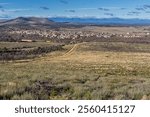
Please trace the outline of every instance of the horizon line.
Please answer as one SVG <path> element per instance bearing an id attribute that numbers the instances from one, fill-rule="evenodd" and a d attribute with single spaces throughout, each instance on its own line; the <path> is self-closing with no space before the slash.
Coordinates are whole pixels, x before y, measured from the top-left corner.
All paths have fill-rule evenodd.
<path id="1" fill-rule="evenodd" d="M 87 19 L 122 19 L 127 20 L 132 19 L 145 20 L 150 20 L 150 18 L 125 18 L 121 17 L 123 18 L 119 17 L 98 17 L 86 16 L 84 17 L 80 16 L 82 17 L 78 16 L 74 16 L 70 17 L 66 16 L 46 16 L 48 17 L 42 16 L 20 16 L 16 17 L 4 18 L 0 18 L 0 20 L 9 20 L 19 18 L 23 17 L 21 18 L 32 18 L 30 17 L 39 18 L 68 18 L 69 19 L 74 18 Z"/>

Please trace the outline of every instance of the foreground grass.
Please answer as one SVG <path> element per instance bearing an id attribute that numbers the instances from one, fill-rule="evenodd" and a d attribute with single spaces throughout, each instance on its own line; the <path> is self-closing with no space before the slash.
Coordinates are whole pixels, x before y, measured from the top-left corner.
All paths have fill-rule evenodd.
<path id="1" fill-rule="evenodd" d="M 63 52 L 54 52 L 47 55 L 47 56 L 35 59 L 33 61 L 23 62 L 19 61 L 7 62 L 0 62 L 0 99 L 150 99 L 150 49 L 148 44 L 138 44 L 116 43 L 99 43 L 86 43 L 78 44 L 69 52 L 73 45 L 67 46 L 66 45 L 66 49 L 68 49 L 67 54 Z"/>

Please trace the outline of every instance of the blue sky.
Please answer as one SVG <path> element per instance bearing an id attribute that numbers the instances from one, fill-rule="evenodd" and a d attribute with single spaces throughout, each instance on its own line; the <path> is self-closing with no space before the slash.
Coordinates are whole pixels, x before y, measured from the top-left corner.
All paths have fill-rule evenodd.
<path id="1" fill-rule="evenodd" d="M 7 18 L 24 17 L 32 16 L 39 17 L 86 17 L 105 18 L 110 18 L 114 17 L 125 18 L 135 18 L 146 19 L 150 19 L 150 0 L 0 0 L 0 18 L 3 19 Z"/>

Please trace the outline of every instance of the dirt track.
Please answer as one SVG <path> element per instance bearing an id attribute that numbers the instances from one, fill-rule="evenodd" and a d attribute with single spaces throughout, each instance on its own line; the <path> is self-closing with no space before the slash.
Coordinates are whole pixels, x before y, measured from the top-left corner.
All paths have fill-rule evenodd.
<path id="1" fill-rule="evenodd" d="M 80 44 L 75 44 L 71 50 L 70 50 L 61 57 L 65 57 L 69 56 L 72 52 L 76 50 Z"/>

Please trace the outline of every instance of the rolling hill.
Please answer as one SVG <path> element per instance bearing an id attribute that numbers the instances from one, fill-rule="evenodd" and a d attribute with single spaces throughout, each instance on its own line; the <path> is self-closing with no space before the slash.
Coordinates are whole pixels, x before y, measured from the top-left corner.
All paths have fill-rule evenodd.
<path id="1" fill-rule="evenodd" d="M 55 22 L 46 18 L 42 18 L 32 17 L 24 18 L 26 17 L 18 17 L 18 18 L 5 21 L 1 22 L 0 25 L 10 25 L 25 24 L 32 25 L 43 24 L 46 25 L 44 24 L 50 25 L 55 24 Z"/>

